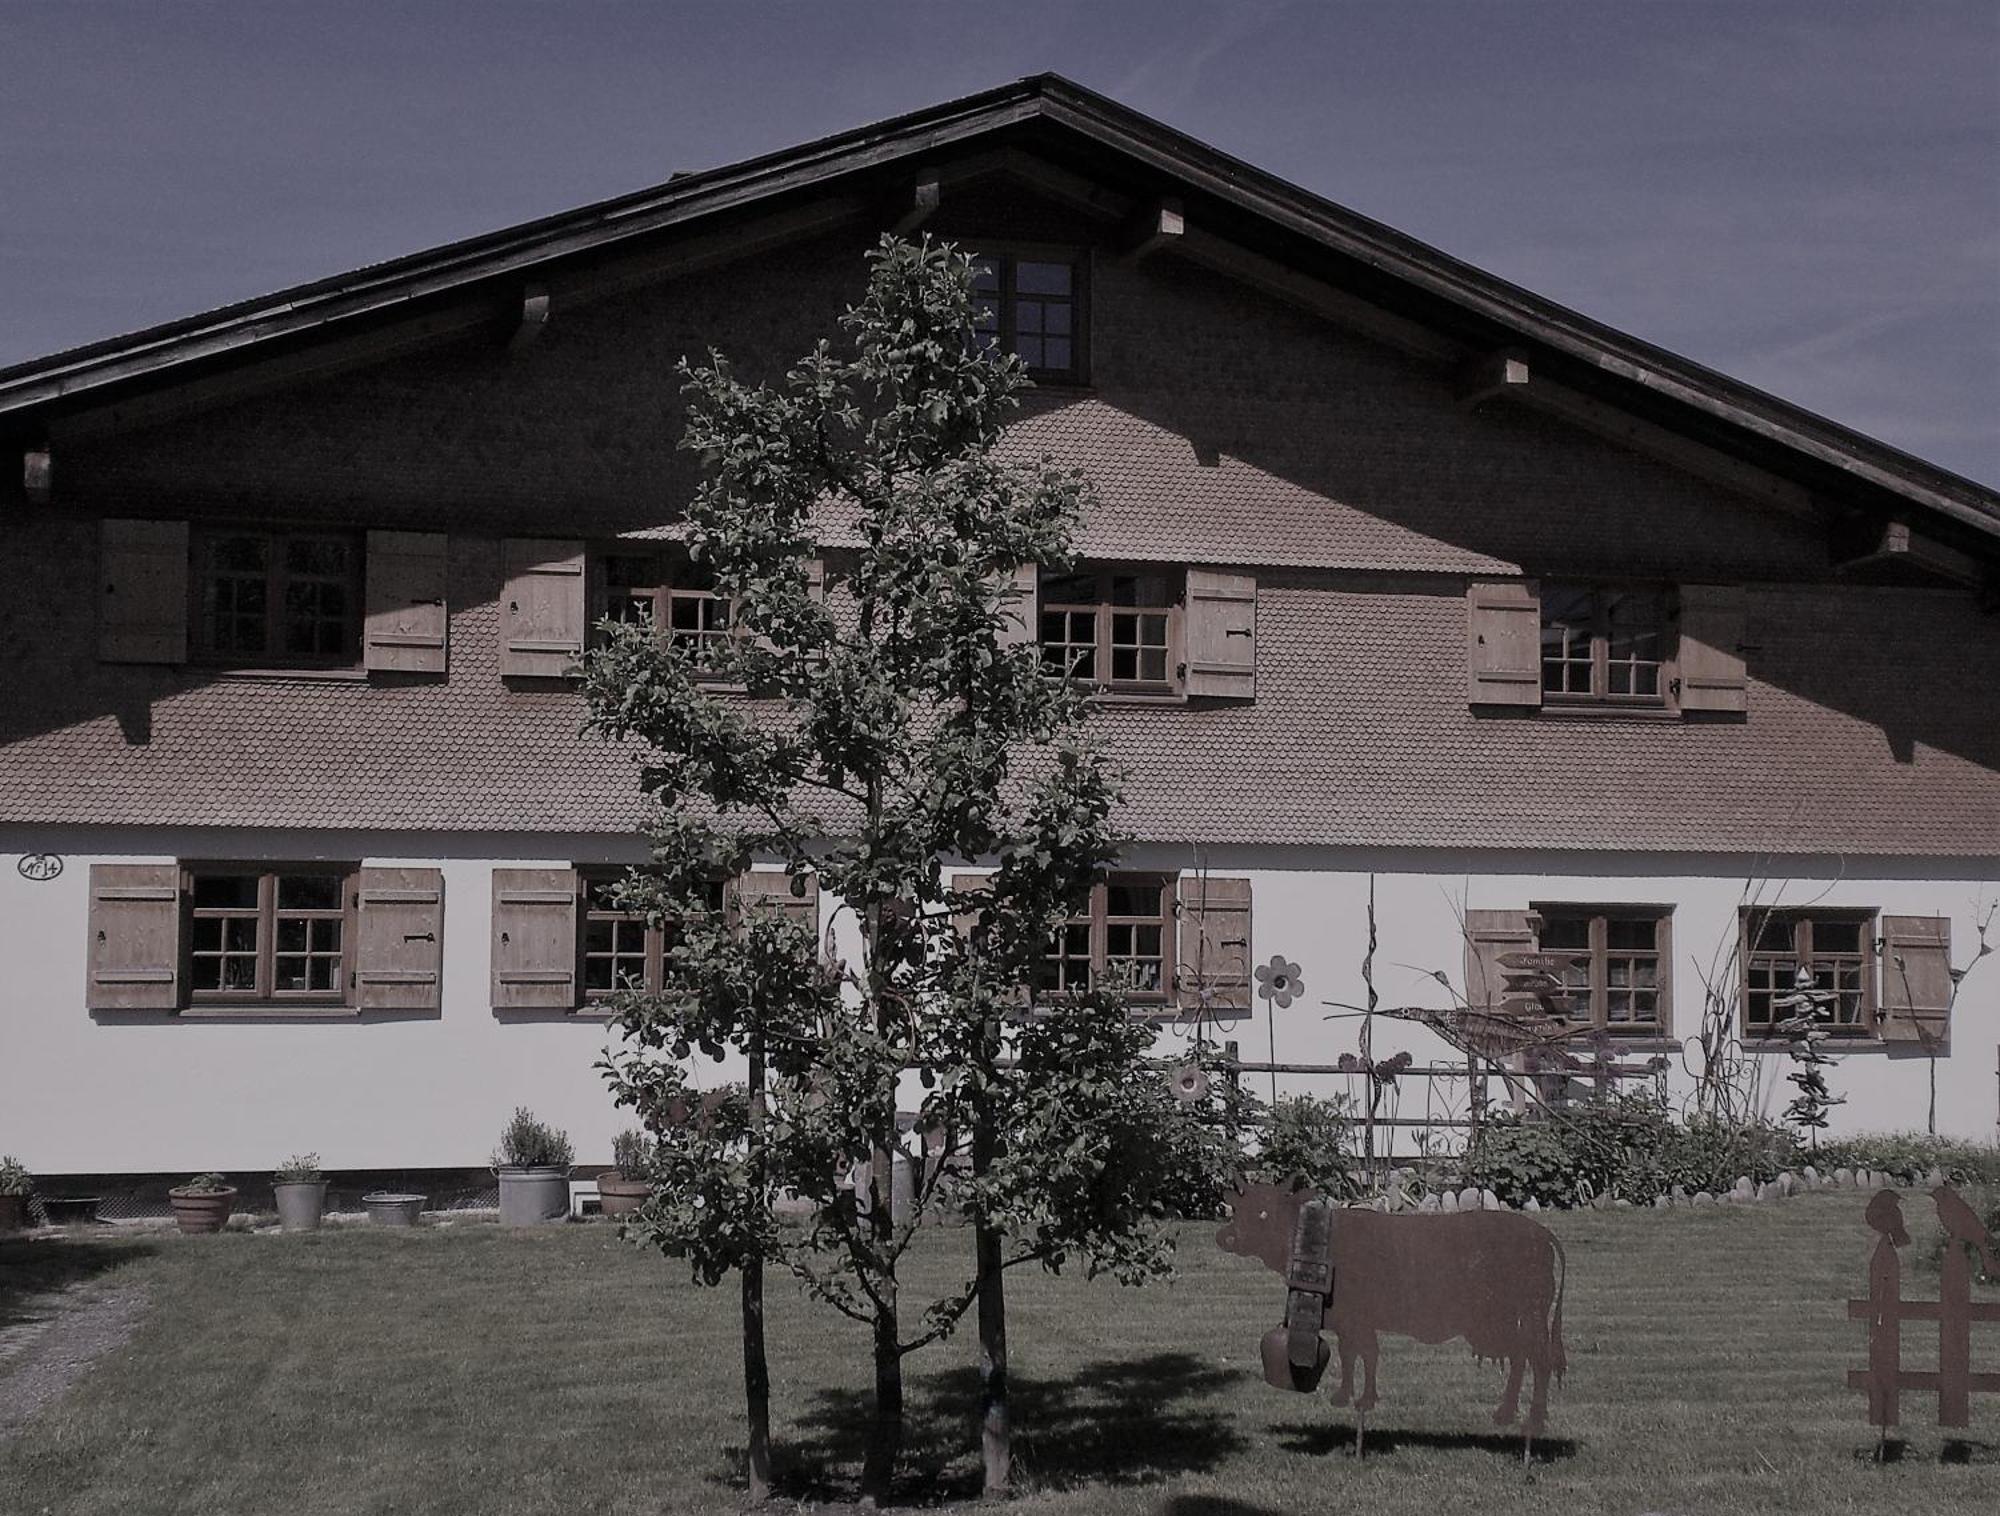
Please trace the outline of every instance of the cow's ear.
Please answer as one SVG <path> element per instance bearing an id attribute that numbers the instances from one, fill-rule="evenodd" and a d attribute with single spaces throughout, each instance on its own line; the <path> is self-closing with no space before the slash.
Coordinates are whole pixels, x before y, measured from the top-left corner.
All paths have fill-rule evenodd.
<path id="1" fill-rule="evenodd" d="M 1290 1188 L 1291 1194 L 1298 1194 L 1308 1190 L 1311 1186 L 1307 1176 L 1302 1173 L 1295 1173 L 1292 1178 Z"/>

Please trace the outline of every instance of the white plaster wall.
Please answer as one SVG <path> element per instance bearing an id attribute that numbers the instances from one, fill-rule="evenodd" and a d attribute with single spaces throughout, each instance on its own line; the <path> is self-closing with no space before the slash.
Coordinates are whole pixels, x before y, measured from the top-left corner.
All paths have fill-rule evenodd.
<path id="1" fill-rule="evenodd" d="M 611 1106 L 594 1065 L 607 1041 L 601 1022 L 555 1016 L 502 1019 L 488 1003 L 491 869 L 637 859 L 634 838 L 16 829 L 0 832 L 0 1147 L 41 1173 L 265 1171 L 293 1151 L 315 1150 L 330 1168 L 473 1166 L 485 1163 L 502 1122 L 521 1103 L 570 1132 L 581 1162 L 608 1162 L 611 1138 L 628 1120 Z M 1360 1002 L 1369 869 L 1377 870 L 1377 989 L 1384 1004 L 1450 1004 L 1429 969 L 1460 977 L 1458 908 L 1521 908 L 1530 900 L 1656 901 L 1674 906 L 1674 1028 L 1690 1031 L 1700 1014 L 1699 960 L 1705 963 L 1733 926 L 1745 875 L 1787 880 L 1782 898 L 1952 917 L 1955 960 L 1970 957 L 1981 907 L 2000 896 L 2000 860 L 1839 864 L 1823 860 L 1750 863 L 1732 858 L 1381 854 L 1257 849 L 1206 853 L 1209 870 L 1253 879 L 1253 959 L 1284 953 L 1302 966 L 1308 993 L 1276 1016 L 1278 1059 L 1327 1063 L 1356 1048 L 1358 1025 L 1320 1002 Z M 276 1022 L 93 1017 L 84 1006 L 90 864 L 186 857 L 329 858 L 442 867 L 445 878 L 443 1009 L 435 1017 Z M 2000 957 L 1976 970 L 1959 1003 L 1949 1053 L 1936 1062 L 1939 1130 L 1990 1140 L 2000 1113 Z M 1923 1127 L 1931 1061 L 1872 1050 L 1844 1057 L 1831 1082 L 1850 1102 L 1835 1113 L 1837 1131 Z M 1420 1062 L 1447 1061 L 1449 1051 L 1421 1029 L 1377 1022 L 1375 1056 L 1408 1047 Z M 1249 1060 L 1265 1058 L 1271 1029 L 1262 1003 L 1227 1030 Z M 28 852 L 58 853 L 65 870 L 49 883 L 23 879 L 15 863 Z M 1132 867 L 1194 867 L 1186 849 L 1142 848 L 1131 856 Z M 1280 1089 L 1359 1093 L 1358 1082 L 1340 1076 L 1280 1079 Z M 1765 1106 L 1775 1115 L 1791 1092 L 1777 1058 L 1765 1082 Z M 1463 1081 L 1437 1083 L 1431 1110 L 1463 1113 Z M 1400 1115 L 1425 1113 L 1425 1084 L 1408 1080 L 1398 1097 Z M 703 1061 L 696 1076 L 705 1085 L 736 1071 Z M 1683 1095 L 1693 1082 L 1676 1055 L 1673 1088 Z M 1414 1133 L 1396 1134 L 1397 1151 L 1413 1151 Z"/>

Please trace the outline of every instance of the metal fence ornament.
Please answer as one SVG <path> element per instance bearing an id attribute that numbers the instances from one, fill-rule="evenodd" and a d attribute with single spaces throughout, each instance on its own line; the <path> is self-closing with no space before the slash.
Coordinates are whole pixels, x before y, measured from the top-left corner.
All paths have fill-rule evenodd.
<path id="1" fill-rule="evenodd" d="M 1175 1067 L 1170 1073 L 1169 1080 L 1170 1087 L 1176 1099 L 1184 1103 L 1194 1103 L 1200 1101 L 1208 1094 L 1210 1086 L 1207 1074 L 1199 1065 L 1188 1064 Z"/>
<path id="2" fill-rule="evenodd" d="M 1294 998 L 1304 992 L 1304 986 L 1300 966 L 1290 962 L 1281 955 L 1275 955 L 1269 964 L 1259 966 L 1255 971 L 1258 996 L 1282 1009 L 1289 1008 Z"/>
<path id="3" fill-rule="evenodd" d="M 1493 1421 L 1503 1426 L 1522 1419 L 1525 1457 L 1545 1425 L 1550 1382 L 1560 1382 L 1567 1367 L 1561 1326 L 1567 1264 L 1559 1239 L 1529 1217 L 1506 1211 L 1394 1214 L 1338 1206 L 1300 1187 L 1260 1183 L 1242 1186 L 1216 1242 L 1225 1251 L 1260 1259 L 1288 1283 L 1285 1325 L 1265 1338 L 1261 1353 L 1267 1379 L 1277 1386 L 1310 1390 L 1317 1382 L 1300 1335 L 1312 1315 L 1313 1283 L 1323 1267 L 1327 1291 L 1318 1322 L 1333 1332 L 1341 1361 L 1341 1381 L 1333 1403 L 1355 1406 L 1359 1448 L 1367 1414 L 1377 1403 L 1376 1376 L 1380 1334 L 1395 1334 L 1434 1344 L 1462 1337 L 1478 1358 L 1504 1362 L 1508 1378 Z M 1314 1210 L 1325 1216 L 1325 1259 L 1299 1250 L 1315 1244 Z M 1521 1392 L 1530 1369 L 1534 1380 L 1525 1420 L 1521 1418 Z M 1354 1398 L 1354 1366 L 1358 1358 L 1365 1372 L 1360 1397 Z"/>

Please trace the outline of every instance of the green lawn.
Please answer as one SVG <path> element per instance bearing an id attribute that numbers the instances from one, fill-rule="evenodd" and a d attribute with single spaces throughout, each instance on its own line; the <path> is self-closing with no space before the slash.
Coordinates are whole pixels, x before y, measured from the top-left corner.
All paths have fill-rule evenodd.
<path id="1" fill-rule="evenodd" d="M 1282 1288 L 1259 1264 L 1217 1253 L 1206 1227 L 1185 1229 L 1177 1284 L 1144 1291 L 1015 1273 L 1011 1289 L 1025 1511 L 1257 1516 L 1261 1513 L 1668 1512 L 2000 1512 L 2000 1396 L 1976 1397 L 1970 1434 L 1948 1443 L 1921 1396 L 1905 1399 L 1909 1441 L 1896 1462 L 1878 1466 L 1860 1395 L 1842 1386 L 1863 1345 L 1841 1302 L 1859 1291 L 1870 1241 L 1854 1194 L 1698 1213 L 1585 1213 L 1551 1218 L 1568 1249 L 1568 1382 L 1555 1394 L 1548 1457 L 1524 1472 L 1515 1439 L 1489 1426 L 1502 1375 L 1463 1350 L 1386 1339 L 1367 1459 L 1350 1458 L 1352 1420 L 1326 1399 L 1270 1390 L 1254 1368 L 1257 1338 L 1279 1318 Z M 355 1228 L 312 1235 L 0 1244 L 0 1321 L 26 1261 L 44 1278 L 81 1266 L 103 1282 L 144 1283 L 154 1306 L 134 1337 L 0 1450 L 0 1511 L 12 1512 L 251 1513 L 673 1513 L 734 1508 L 742 1433 L 733 1290 L 696 1290 L 677 1265 L 630 1250 L 603 1224 L 516 1234 L 470 1224 L 403 1234 Z M 852 1495 L 867 1374 L 863 1337 L 781 1286 L 771 1302 L 775 1408 L 783 1485 L 794 1499 L 838 1501 Z M 967 1414 L 972 1346 L 968 1337 L 911 1359 L 910 1494 L 931 1503 L 976 1489 Z M 918 1275 L 940 1279 L 970 1242 L 948 1233 L 919 1260 Z M 1974 1367 L 2000 1366 L 2000 1329 L 1980 1327 Z M 1921 1249 L 1933 1229 L 1926 1200 L 1905 1200 Z M 1905 1362 L 1930 1359 L 1913 1334 Z"/>

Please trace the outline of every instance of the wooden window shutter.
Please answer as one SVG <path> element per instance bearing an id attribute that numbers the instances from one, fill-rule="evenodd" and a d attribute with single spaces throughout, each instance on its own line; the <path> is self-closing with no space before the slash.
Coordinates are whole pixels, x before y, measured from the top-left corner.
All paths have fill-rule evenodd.
<path id="1" fill-rule="evenodd" d="M 367 534 L 364 666 L 370 671 L 440 674 L 447 672 L 448 612 L 447 608 L 448 538 L 442 534 L 370 530 Z"/>
<path id="2" fill-rule="evenodd" d="M 1881 921 L 1882 941 L 1880 965 L 1878 1023 L 1882 1040 L 1931 1044 L 1949 1040 L 1949 1019 L 1955 983 L 1950 961 L 1950 920 L 1944 917 L 1882 916 Z"/>
<path id="3" fill-rule="evenodd" d="M 577 968 L 579 945 L 577 924 L 578 884 L 575 870 L 567 868 L 495 869 L 493 875 L 492 944 L 492 998 L 495 1009 L 572 1009 L 577 1003 Z"/>
<path id="4" fill-rule="evenodd" d="M 508 539 L 504 545 L 506 581 L 502 594 L 500 671 L 503 676 L 551 678 L 564 677 L 582 652 L 587 625 L 587 584 L 583 543 L 575 541 L 526 539 Z"/>
<path id="5" fill-rule="evenodd" d="M 1498 962 L 1503 953 L 1534 950 L 1537 942 L 1534 914 L 1523 910 L 1467 909 L 1463 915 L 1465 998 L 1472 1008 L 1498 1013 L 1506 994 L 1506 977 L 1510 971 Z"/>
<path id="6" fill-rule="evenodd" d="M 798 877 L 804 893 L 794 893 L 794 877 L 780 871 L 746 871 L 735 878 L 732 888 L 736 909 L 743 914 L 761 910 L 777 912 L 817 932 L 819 928 L 818 879 L 809 873 Z"/>
<path id="7" fill-rule="evenodd" d="M 1039 569 L 1036 563 L 1016 565 L 1011 575 L 1002 575 L 1002 590 L 1012 589 L 1011 597 L 1004 599 L 1000 607 L 1001 624 L 997 640 L 1002 647 L 1030 645 L 1036 642 L 1038 634 L 1038 597 Z"/>
<path id="8" fill-rule="evenodd" d="M 826 594 L 826 573 L 825 560 L 820 557 L 812 557 L 805 560 L 804 566 L 809 598 L 816 602 L 824 602 Z"/>
<path id="9" fill-rule="evenodd" d="M 1244 878 L 1186 876 L 1182 879 L 1176 985 L 1181 1006 L 1192 1009 L 1202 1005 L 1205 990 L 1207 1009 L 1246 1012 L 1250 1009 L 1251 881 Z"/>
<path id="10" fill-rule="evenodd" d="M 189 585 L 189 526 L 185 521 L 149 521 L 105 519 L 100 526 L 98 657 L 105 662 L 165 664 L 187 661 Z"/>
<path id="11" fill-rule="evenodd" d="M 1250 700 L 1255 697 L 1257 581 L 1253 574 L 1191 568 L 1186 572 L 1185 659 L 1185 693 L 1192 697 Z"/>
<path id="12" fill-rule="evenodd" d="M 1747 671 L 1743 653 L 1747 616 L 1747 592 L 1739 586 L 1689 585 L 1681 587 L 1679 598 L 1678 700 L 1682 712 L 1747 713 Z"/>
<path id="13" fill-rule="evenodd" d="M 180 1004 L 181 924 L 180 867 L 170 863 L 91 865 L 89 879 L 90 895 L 87 1006 L 94 1010 L 175 1010 Z"/>
<path id="14" fill-rule="evenodd" d="M 960 895 L 991 896 L 995 876 L 993 871 L 961 871 L 954 872 L 950 887 Z M 952 920 L 953 928 L 959 937 L 969 940 L 978 926 L 983 910 L 979 905 L 973 904 L 954 913 Z"/>
<path id="15" fill-rule="evenodd" d="M 1467 628 L 1469 701 L 1472 705 L 1538 708 L 1541 704 L 1541 621 L 1538 588 L 1533 581 L 1474 581 L 1467 590 Z"/>
<path id="16" fill-rule="evenodd" d="M 443 878 L 436 868 L 363 867 L 355 876 L 356 927 L 351 1004 L 362 1010 L 438 1010 L 441 1006 L 441 959 L 443 920 Z"/>

